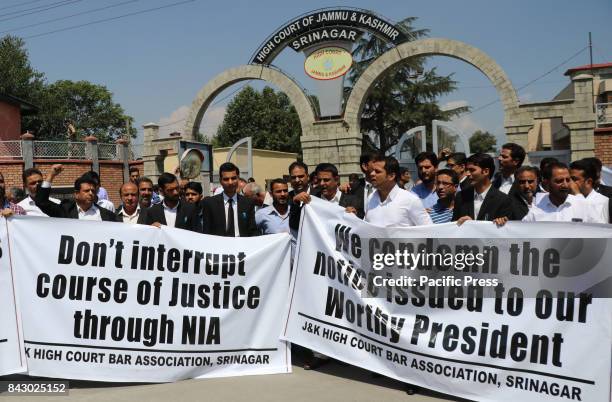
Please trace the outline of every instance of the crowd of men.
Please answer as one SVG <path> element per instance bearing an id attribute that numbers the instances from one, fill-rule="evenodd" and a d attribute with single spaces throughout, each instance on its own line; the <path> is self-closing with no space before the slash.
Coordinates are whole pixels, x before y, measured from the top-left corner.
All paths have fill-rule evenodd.
<path id="1" fill-rule="evenodd" d="M 398 161 L 392 157 L 374 153 L 363 154 L 360 159 L 361 176 L 352 173 L 342 185 L 337 167 L 330 163 L 321 163 L 311 172 L 305 163 L 296 160 L 288 168 L 289 181 L 279 178 L 270 181 L 267 190 L 252 179 L 243 180 L 238 167 L 228 162 L 219 167 L 220 186 L 212 197 L 204 197 L 201 183 L 186 180 L 166 172 L 159 176 L 156 185 L 136 168 L 130 168 L 130 180 L 120 187 L 121 205 L 116 208 L 101 185 L 99 175 L 91 170 L 74 181 L 74 199 L 61 201 L 50 197 L 53 181 L 63 170 L 62 165 L 54 165 L 45 177 L 36 167 L 23 171 L 23 192 L 5 189 L 4 179 L 0 172 L 0 199 L 3 215 L 29 215 L 144 224 L 159 227 L 163 225 L 220 236 L 243 237 L 294 231 L 298 228 L 301 208 L 314 197 L 336 204 L 365 221 L 378 226 L 411 226 L 455 222 L 460 225 L 469 220 L 492 221 L 499 225 L 518 220 L 532 222 L 547 221 L 582 222 L 609 224 L 612 217 L 612 188 L 601 184 L 601 163 L 596 157 L 573 161 L 568 167 L 554 158 L 543 158 L 539 167 L 523 165 L 526 153 L 518 144 L 508 143 L 502 146 L 498 158 L 499 172 L 492 155 L 479 153 L 469 156 L 444 150 L 438 155 L 432 152 L 423 152 L 415 157 L 418 179 L 414 184 L 408 169 L 400 167 Z"/>
<path id="2" fill-rule="evenodd" d="M 289 181 L 279 177 L 270 181 L 267 190 L 252 179 L 241 179 L 239 168 L 230 162 L 222 164 L 219 169 L 220 186 L 212 197 L 204 197 L 202 185 L 167 173 L 161 174 L 155 185 L 151 179 L 141 176 L 137 168 L 130 168 L 129 180 L 120 187 L 121 205 L 117 207 L 110 201 L 97 173 L 87 172 L 75 180 L 73 199 L 61 201 L 50 196 L 54 179 L 64 171 L 61 164 L 54 165 L 45 177 L 36 167 L 23 171 L 24 193 L 5 189 L 4 178 L 0 172 L 0 200 L 3 216 L 28 215 L 150 225 L 159 227 L 163 225 L 217 236 L 244 237 L 278 233 L 291 233 L 293 246 L 300 223 L 301 209 L 315 197 L 338 206 L 371 224 L 384 227 L 402 227 L 453 222 L 460 225 L 469 220 L 492 221 L 501 226 L 510 221 L 538 222 L 547 221 L 609 224 L 612 217 L 612 188 L 601 184 L 601 162 L 595 158 L 587 158 L 573 162 L 568 166 L 553 158 L 544 158 L 538 166 L 522 166 L 526 155 L 523 147 L 508 142 L 502 146 L 498 156 L 499 172 L 493 156 L 479 152 L 468 157 L 463 153 L 444 150 L 438 155 L 432 152 L 423 152 L 415 157 L 418 179 L 413 183 L 409 169 L 401 167 L 395 158 L 377 153 L 364 153 L 360 159 L 361 175 L 351 174 L 346 183 L 342 183 L 337 167 L 330 163 L 321 163 L 311 172 L 305 163 L 296 160 L 288 168 Z M 326 356 L 315 354 L 305 363 L 305 368 L 312 369 L 328 361 Z"/>

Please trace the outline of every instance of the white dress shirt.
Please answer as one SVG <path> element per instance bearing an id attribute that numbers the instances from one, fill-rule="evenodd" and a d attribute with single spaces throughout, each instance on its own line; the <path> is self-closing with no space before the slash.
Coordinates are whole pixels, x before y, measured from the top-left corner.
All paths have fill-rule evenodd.
<path id="1" fill-rule="evenodd" d="M 365 221 L 379 226 L 388 227 L 392 227 L 397 226 L 402 227 L 424 225 L 431 225 L 433 222 L 423 206 L 422 202 L 416 194 L 399 188 L 396 184 L 383 202 L 381 201 L 378 191 L 374 192 L 369 199 L 367 212 L 365 217 Z"/>
<path id="2" fill-rule="evenodd" d="M 111 212 L 115 213 L 116 210 L 114 205 L 110 200 L 106 199 L 99 199 L 97 203 L 98 206 L 106 209 L 110 211 Z"/>
<path id="3" fill-rule="evenodd" d="M 595 212 L 599 214 L 603 217 L 604 221 L 603 223 L 609 223 L 609 205 L 610 199 L 594 190 L 591 191 L 588 196 L 584 197 L 589 205 L 597 211 Z"/>
<path id="4" fill-rule="evenodd" d="M 137 207 L 133 214 L 131 215 L 127 214 L 127 213 L 123 207 L 121 207 L 120 212 L 121 217 L 124 224 L 125 223 L 136 224 L 138 220 L 140 212 L 141 211 L 140 206 L 137 206 Z"/>
<path id="5" fill-rule="evenodd" d="M 234 223 L 234 233 L 235 237 L 239 237 L 240 235 L 239 231 L 238 218 L 237 195 L 238 194 L 234 194 L 231 198 L 233 200 L 232 209 L 233 207 Z M 224 205 L 225 215 L 226 228 L 227 228 L 228 218 L 228 208 L 229 204 L 228 201 L 230 198 L 225 192 L 223 192 Z"/>
<path id="6" fill-rule="evenodd" d="M 164 201 L 162 204 L 163 209 L 167 227 L 175 227 L 176 221 L 177 211 L 180 201 L 176 205 L 174 208 L 169 208 Z"/>
<path id="7" fill-rule="evenodd" d="M 499 189 L 499 191 L 504 192 L 502 193 L 508 194 L 515 180 L 514 175 L 510 175 L 508 178 L 504 178 L 502 174 L 501 179 L 501 183 Z"/>
<path id="8" fill-rule="evenodd" d="M 482 205 L 486 196 L 490 189 L 492 185 L 488 185 L 490 186 L 480 194 L 474 188 L 474 219 L 478 219 L 478 216 Z"/>
<path id="9" fill-rule="evenodd" d="M 338 205 L 340 201 L 340 199 L 342 195 L 341 191 L 337 190 L 333 198 L 332 196 L 332 199 L 327 199 L 322 193 L 321 195 L 321 199 L 326 201 L 331 202 Z"/>
<path id="10" fill-rule="evenodd" d="M 583 196 L 568 195 L 564 203 L 558 206 L 554 205 L 550 200 L 550 194 L 546 193 L 542 197 L 529 211 L 522 221 L 527 222 L 552 221 L 561 222 L 578 222 L 601 223 L 605 223 L 603 216 L 591 207 Z"/>
<path id="11" fill-rule="evenodd" d="M 92 206 L 86 211 L 85 211 L 77 204 L 78 215 L 78 219 L 80 220 L 97 221 L 102 221 L 102 219 L 99 208 L 97 206 L 92 204 Z"/>
<path id="12" fill-rule="evenodd" d="M 30 216 L 49 217 L 37 206 L 36 206 L 35 202 L 29 194 L 26 198 L 17 204 L 25 210 L 27 215 Z M 49 200 L 56 204 L 60 204 L 60 200 L 49 196 Z"/>

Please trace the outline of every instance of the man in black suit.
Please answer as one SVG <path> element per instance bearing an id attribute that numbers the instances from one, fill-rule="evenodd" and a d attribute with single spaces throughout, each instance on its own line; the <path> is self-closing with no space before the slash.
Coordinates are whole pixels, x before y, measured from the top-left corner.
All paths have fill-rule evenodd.
<path id="1" fill-rule="evenodd" d="M 221 165 L 219 171 L 219 175 L 223 192 L 215 196 L 209 197 L 203 200 L 202 204 L 203 212 L 203 233 L 207 234 L 230 237 L 245 237 L 256 236 L 259 234 L 256 226 L 254 206 L 252 202 L 246 197 L 237 194 L 238 183 L 240 171 L 238 167 L 229 161 Z"/>
<path id="2" fill-rule="evenodd" d="M 313 195 L 331 203 L 344 207 L 347 212 L 352 213 L 363 219 L 364 215 L 363 200 L 350 194 L 344 193 L 338 188 L 340 180 L 339 174 L 336 166 L 330 163 L 322 163 L 317 166 L 316 171 L 320 189 L 320 193 Z M 293 204 L 290 211 L 290 219 L 289 224 L 292 229 L 297 230 L 299 227 L 300 216 L 303 203 L 310 203 L 311 197 L 307 192 L 302 192 L 295 196 L 293 200 Z"/>
<path id="3" fill-rule="evenodd" d="M 113 222 L 117 221 L 115 214 L 101 207 L 98 207 L 94 202 L 96 198 L 96 182 L 85 175 L 78 178 L 74 184 L 74 200 L 64 200 L 61 204 L 57 204 L 49 199 L 52 183 L 55 177 L 63 171 L 63 165 L 59 164 L 54 164 L 45 181 L 42 182 L 37 189 L 35 197 L 35 204 L 40 208 L 42 212 L 51 217 L 77 219 L 95 221 L 109 221 Z"/>
<path id="4" fill-rule="evenodd" d="M 288 170 L 290 177 L 290 182 L 292 189 L 289 193 L 288 197 L 290 202 L 296 195 L 302 192 L 311 193 L 312 189 L 309 184 L 309 179 L 308 166 L 304 163 L 300 161 L 296 161 L 291 163 Z"/>
<path id="5" fill-rule="evenodd" d="M 595 157 L 589 157 L 582 160 L 590 165 L 591 163 L 596 171 L 597 178 L 594 189 L 599 193 L 608 197 L 608 198 L 612 198 L 612 187 L 605 185 L 601 184 L 601 178 L 602 164 L 601 160 Z"/>
<path id="6" fill-rule="evenodd" d="M 470 181 L 471 187 L 457 193 L 455 200 L 453 215 L 453 221 L 457 221 L 459 225 L 468 220 L 475 220 L 492 221 L 498 218 L 508 218 L 512 217 L 512 203 L 508 196 L 492 186 L 491 180 L 495 170 L 494 160 L 490 155 L 482 153 L 478 153 L 470 156 L 467 160 L 466 167 Z"/>
<path id="7" fill-rule="evenodd" d="M 498 159 L 500 168 L 500 172 L 497 173 L 493 181 L 493 186 L 502 192 L 508 194 L 516 177 L 514 177 L 516 171 L 521 167 L 526 155 L 524 148 L 518 144 L 512 143 L 507 143 L 502 146 Z"/>
<path id="8" fill-rule="evenodd" d="M 446 163 L 446 167 L 453 170 L 458 176 L 459 180 L 459 188 L 456 190 L 463 190 L 469 186 L 469 180 L 467 176 L 466 169 L 466 162 L 467 158 L 465 153 L 461 152 L 456 152 L 449 155 Z"/>
<path id="9" fill-rule="evenodd" d="M 148 208 L 142 211 L 138 219 L 138 223 L 160 227 L 164 225 L 197 232 L 201 232 L 200 220 L 198 217 L 198 211 L 195 205 L 181 200 L 179 189 L 179 183 L 175 175 L 165 172 L 158 178 L 158 184 L 160 191 L 164 197 L 163 201 Z"/>
<path id="10" fill-rule="evenodd" d="M 512 202 L 512 220 L 522 220 L 523 217 L 526 216 L 530 209 L 534 204 L 539 185 L 538 176 L 539 178 L 539 172 L 538 168 L 531 166 L 523 166 L 517 170 L 515 181 L 508 195 Z"/>

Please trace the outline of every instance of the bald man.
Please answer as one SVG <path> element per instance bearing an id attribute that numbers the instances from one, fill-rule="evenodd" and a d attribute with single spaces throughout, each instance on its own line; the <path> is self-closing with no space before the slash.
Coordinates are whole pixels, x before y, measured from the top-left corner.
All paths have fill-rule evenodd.
<path id="1" fill-rule="evenodd" d="M 131 182 L 127 182 L 122 185 L 120 189 L 120 195 L 122 204 L 116 213 L 117 221 L 127 223 L 136 224 L 140 215 L 139 194 L 137 185 Z"/>

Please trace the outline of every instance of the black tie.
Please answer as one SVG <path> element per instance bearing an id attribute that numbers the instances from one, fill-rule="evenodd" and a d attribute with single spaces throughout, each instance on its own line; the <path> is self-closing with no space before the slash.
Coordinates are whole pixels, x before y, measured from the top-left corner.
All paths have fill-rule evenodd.
<path id="1" fill-rule="evenodd" d="M 231 197 L 228 201 L 227 225 L 226 234 L 227 236 L 234 237 L 235 235 L 234 211 L 233 206 L 233 200 Z"/>

